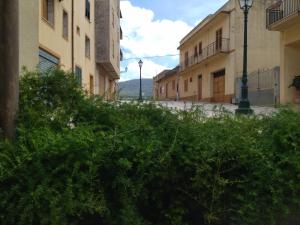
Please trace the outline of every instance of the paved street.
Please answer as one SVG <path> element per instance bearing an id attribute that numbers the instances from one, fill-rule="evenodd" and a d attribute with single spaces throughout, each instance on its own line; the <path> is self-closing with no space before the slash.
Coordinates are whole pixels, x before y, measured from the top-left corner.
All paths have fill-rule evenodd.
<path id="1" fill-rule="evenodd" d="M 222 104 L 202 103 L 197 103 L 178 101 L 180 102 L 172 101 L 158 101 L 156 103 L 175 110 L 188 110 L 192 108 L 193 106 L 197 106 L 201 107 L 208 116 L 210 116 L 214 115 L 222 110 L 228 111 L 234 113 L 237 108 L 237 106 L 232 104 Z M 251 106 L 254 111 L 256 115 L 270 115 L 275 112 L 276 112 L 276 109 L 272 107 L 265 107 Z"/>

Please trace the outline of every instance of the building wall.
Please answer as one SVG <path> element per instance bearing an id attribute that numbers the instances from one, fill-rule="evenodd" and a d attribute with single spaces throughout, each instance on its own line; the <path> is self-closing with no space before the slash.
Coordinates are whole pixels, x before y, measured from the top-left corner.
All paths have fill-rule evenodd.
<path id="1" fill-rule="evenodd" d="M 209 17 L 208 21 L 204 21 L 182 40 L 180 44 L 180 64 L 184 66 L 185 57 L 185 52 L 188 51 L 191 58 L 194 54 L 194 48 L 201 40 L 203 49 L 204 49 L 210 44 L 216 41 L 216 31 L 222 27 L 222 38 L 229 39 L 229 52 L 208 58 L 197 64 L 186 68 L 183 66 L 181 68 L 180 83 L 180 98 L 189 100 L 194 99 L 198 96 L 198 76 L 202 74 L 202 96 L 203 100 L 210 101 L 213 93 L 213 73 L 221 69 L 225 69 L 225 91 L 226 101 L 230 101 L 235 94 L 235 78 L 242 75 L 243 61 L 243 51 L 244 17 L 243 12 L 239 6 L 238 0 L 229 0 L 226 5 L 214 15 Z M 248 31 L 248 73 L 262 69 L 273 68 L 280 65 L 280 56 L 279 51 L 280 35 L 275 32 L 267 31 L 266 26 L 265 11 L 268 5 L 268 0 L 262 1 L 254 1 L 253 7 L 250 9 Z M 188 77 L 192 77 L 193 82 L 189 83 L 189 89 L 186 93 L 184 90 L 184 81 Z"/>
<path id="2" fill-rule="evenodd" d="M 266 25 L 266 10 L 269 5 L 270 0 L 263 0 L 261 1 L 254 1 L 253 5 L 249 12 L 248 31 L 248 72 L 250 73 L 259 69 L 270 69 L 280 65 L 280 33 L 267 30 Z M 235 37 L 235 50 L 236 54 L 235 67 L 235 71 L 238 76 L 242 75 L 243 57 L 243 48 L 244 16 L 243 11 L 239 7 L 238 1 L 236 1 L 236 6 L 234 11 L 235 23 L 234 21 L 235 26 L 231 28 L 233 31 L 232 33 Z"/>
<path id="3" fill-rule="evenodd" d="M 175 74 L 169 77 L 158 81 L 157 86 L 158 94 L 157 99 L 160 100 L 176 100 L 177 96 L 177 77 L 178 79 L 177 74 Z M 173 89 L 173 86 L 173 82 L 175 82 L 175 85 Z"/>
<path id="4" fill-rule="evenodd" d="M 20 48 L 19 56 L 20 72 L 23 66 L 30 70 L 34 70 L 38 65 L 39 59 L 38 54 L 38 50 L 39 44 L 38 46 L 39 22 L 39 7 L 36 7 L 39 3 L 40 0 L 23 0 L 19 2 L 19 36 L 20 34 L 19 43 L 19 50 Z"/>
<path id="5" fill-rule="evenodd" d="M 90 0 L 90 21 L 85 15 L 85 0 L 74 0 L 74 63 L 74 67 L 80 67 L 82 71 L 82 86 L 88 91 L 92 90 L 96 94 L 111 92 L 109 96 L 115 91 L 115 80 L 119 78 L 120 72 L 120 5 L 119 0 Z M 54 1 L 54 24 L 52 25 L 43 17 L 42 0 L 22 0 L 20 3 L 20 67 L 25 66 L 31 70 L 38 66 L 39 60 L 39 48 L 58 58 L 59 58 L 61 70 L 72 71 L 72 4 L 72 0 Z M 68 38 L 63 37 L 63 11 L 67 12 L 68 16 Z M 85 40 L 87 36 L 90 40 L 90 58 L 85 55 Z M 101 2 L 108 5 L 110 10 L 104 15 L 103 9 L 95 6 Z M 96 41 L 98 36 L 99 37 L 106 33 L 105 40 Z M 98 56 L 102 56 L 106 57 L 104 61 L 99 61 Z M 99 20 L 101 23 L 104 26 L 99 26 Z M 107 68 L 107 63 L 112 66 Z M 101 43 L 102 49 L 98 48 Z M 106 29 L 104 25 L 108 25 Z M 114 25 L 111 24 L 114 20 Z"/>
<path id="6" fill-rule="evenodd" d="M 95 0 L 95 10 L 96 14 L 95 17 L 96 21 L 95 25 L 96 49 L 96 56 L 97 70 L 99 74 L 99 78 L 100 82 L 104 80 L 104 84 L 100 84 L 99 94 L 103 96 L 108 99 L 112 98 L 115 92 L 116 80 L 119 79 L 120 73 L 120 0 Z"/>
<path id="7" fill-rule="evenodd" d="M 75 45 L 74 52 L 74 61 L 76 65 L 82 68 L 82 84 L 85 89 L 89 91 L 90 83 L 90 76 L 92 76 L 94 80 L 95 85 L 95 76 L 97 76 L 96 72 L 95 55 L 95 29 L 94 31 L 95 23 L 95 15 L 94 0 L 90 0 L 90 21 L 85 15 L 85 1 L 81 1 L 75 0 L 74 11 L 75 15 L 74 22 L 74 47 Z M 87 36 L 90 40 L 90 57 L 86 57 L 85 52 L 85 39 Z M 76 32 L 78 26 L 80 29 L 80 35 Z M 98 88 L 93 88 L 96 90 Z"/>
<path id="8" fill-rule="evenodd" d="M 52 54 L 60 59 L 61 68 L 65 70 L 71 70 L 71 12 L 71 0 L 67 0 L 59 2 L 60 1 L 54 1 L 54 25 L 51 25 L 47 20 L 43 18 L 42 13 L 42 0 L 40 0 L 39 9 L 39 19 L 40 17 L 39 24 L 39 47 Z M 63 38 L 62 34 L 63 28 L 63 18 L 62 20 L 63 9 L 67 12 L 69 16 L 69 25 L 68 23 L 69 31 L 69 38 L 67 39 Z"/>
<path id="9" fill-rule="evenodd" d="M 300 92 L 293 87 L 289 88 L 292 83 L 295 76 L 300 75 L 300 65 L 299 61 L 300 57 L 300 20 L 299 23 L 289 27 L 290 28 L 281 33 L 281 71 L 282 77 L 281 75 L 280 85 L 281 95 L 280 101 L 282 104 L 291 103 L 295 103 L 300 104 Z"/>

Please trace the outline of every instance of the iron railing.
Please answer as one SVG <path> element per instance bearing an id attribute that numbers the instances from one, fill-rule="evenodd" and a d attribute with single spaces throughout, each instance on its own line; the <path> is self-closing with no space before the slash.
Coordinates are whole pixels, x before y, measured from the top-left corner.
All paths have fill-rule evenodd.
<path id="1" fill-rule="evenodd" d="M 270 6 L 267 10 L 267 26 L 269 29 L 271 25 L 275 24 L 275 23 L 285 19 L 292 15 L 299 14 L 300 10 L 300 0 L 278 0 L 277 2 Z"/>
<path id="2" fill-rule="evenodd" d="M 228 53 L 230 48 L 230 39 L 224 38 L 210 44 L 206 47 L 202 49 L 201 53 L 198 52 L 197 54 L 192 56 L 188 58 L 188 60 L 181 62 L 180 68 L 183 70 L 188 67 L 192 66 L 201 62 L 219 53 Z"/>

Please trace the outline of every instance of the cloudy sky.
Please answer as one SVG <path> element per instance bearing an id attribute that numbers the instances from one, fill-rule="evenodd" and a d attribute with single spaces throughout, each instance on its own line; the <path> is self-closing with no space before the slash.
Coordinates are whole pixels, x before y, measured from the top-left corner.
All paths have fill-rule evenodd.
<path id="1" fill-rule="evenodd" d="M 123 31 L 123 39 L 120 44 L 124 54 L 124 60 L 121 64 L 121 70 L 124 71 L 127 66 L 128 71 L 121 73 L 121 81 L 139 78 L 138 58 L 141 58 L 144 62 L 142 74 L 144 78 L 151 78 L 163 70 L 172 68 L 179 64 L 179 60 L 177 48 L 181 39 L 198 23 L 209 14 L 214 12 L 226 2 L 226 0 L 140 0 L 121 0 L 121 7 L 123 18 L 121 23 Z M 152 57 L 155 56 L 165 56 L 170 55 L 166 57 Z"/>

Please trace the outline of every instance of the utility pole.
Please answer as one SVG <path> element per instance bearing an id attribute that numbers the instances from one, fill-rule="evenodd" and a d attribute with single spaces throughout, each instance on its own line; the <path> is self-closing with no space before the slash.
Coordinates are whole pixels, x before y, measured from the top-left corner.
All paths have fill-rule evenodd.
<path id="1" fill-rule="evenodd" d="M 19 96 L 19 27 L 19 9 L 18 0 L 1 0 L 0 3 L 0 129 L 2 130 L 4 137 L 9 139 L 13 139 L 15 135 L 15 127 Z"/>

